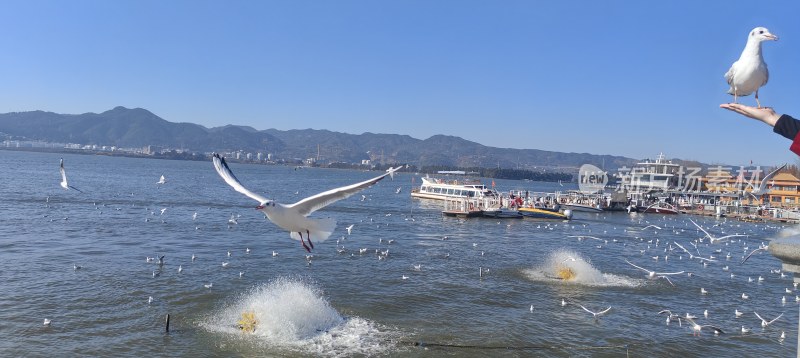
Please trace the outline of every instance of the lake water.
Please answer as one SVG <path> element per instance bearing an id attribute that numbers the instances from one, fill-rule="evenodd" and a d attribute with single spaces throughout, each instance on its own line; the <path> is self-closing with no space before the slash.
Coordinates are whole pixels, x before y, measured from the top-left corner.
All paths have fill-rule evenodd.
<path id="1" fill-rule="evenodd" d="M 317 242 L 310 264 L 300 244 L 253 209 L 258 203 L 232 190 L 216 174 L 210 161 L 196 162 L 0 151 L 0 272 L 0 350 L 3 356 L 344 356 L 438 357 L 533 356 L 795 356 L 798 310 L 790 274 L 781 278 L 779 261 L 767 253 L 756 254 L 741 266 L 742 255 L 770 239 L 795 232 L 791 227 L 682 216 L 619 213 L 577 214 L 571 222 L 442 218 L 439 203 L 411 200 L 412 174 L 402 173 L 358 194 L 311 214 L 338 220 L 337 229 L 328 241 Z M 232 170 L 248 188 L 288 204 L 321 191 L 374 177 L 379 173 L 231 163 Z M 667 323 L 662 310 L 696 315 L 698 324 L 714 324 L 727 332 L 716 337 L 708 327 L 696 338 L 685 321 Z M 692 218 L 717 236 L 739 233 L 749 237 L 710 245 L 706 239 L 695 247 L 690 243 L 703 236 L 688 219 Z M 498 188 L 538 191 L 564 190 L 559 184 L 496 180 Z M 674 287 L 664 280 L 650 280 L 624 260 L 658 272 L 686 271 L 671 277 Z M 84 193 L 60 189 L 59 158 L 63 156 L 70 182 Z M 254 333 L 243 333 L 235 325 L 249 311 L 258 322 Z M 675 242 L 696 253 L 718 257 L 705 267 L 678 248 Z M 576 277 L 568 281 L 554 278 L 565 264 Z M 768 319 L 784 315 L 764 330 L 753 311 Z M 578 303 L 593 311 L 612 308 L 596 321 Z M 171 316 L 170 334 L 164 334 L 164 315 Z M 145 258 L 164 255 L 163 267 Z M 390 252 L 381 260 L 375 250 Z M 168 183 L 155 184 L 163 173 Z M 575 238 L 585 234 L 602 240 Z M 232 214 L 239 224 L 228 224 Z M 742 326 L 753 330 L 742 335 Z M 353 223 L 351 235 L 344 229 Z"/>

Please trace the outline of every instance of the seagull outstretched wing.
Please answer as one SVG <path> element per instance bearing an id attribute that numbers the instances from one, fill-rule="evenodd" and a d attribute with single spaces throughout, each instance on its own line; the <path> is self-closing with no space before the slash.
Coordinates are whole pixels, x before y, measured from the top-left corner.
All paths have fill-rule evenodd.
<path id="1" fill-rule="evenodd" d="M 83 193 L 82 191 L 75 187 L 71 185 L 69 185 L 67 180 L 66 173 L 64 166 L 63 158 L 61 159 L 60 160 L 60 172 L 62 179 L 61 184 L 60 182 L 61 187 L 65 189 L 66 190 L 72 189 L 77 191 Z"/>
<path id="2" fill-rule="evenodd" d="M 632 263 L 626 259 L 625 261 L 630 265 L 645 272 L 650 273 L 655 271 L 651 271 L 636 265 Z"/>
<path id="3" fill-rule="evenodd" d="M 257 201 L 262 205 L 269 201 L 268 199 L 245 188 L 235 176 L 228 166 L 224 158 L 217 153 L 213 153 L 212 158 L 214 166 L 218 174 L 222 177 L 224 181 L 236 191 L 249 197 Z"/>
<path id="4" fill-rule="evenodd" d="M 306 216 L 336 201 L 344 199 L 373 185 L 381 180 L 388 175 L 393 175 L 396 170 L 401 169 L 399 168 L 390 168 L 386 173 L 374 178 L 365 181 L 342 187 L 333 189 L 308 197 L 288 206 L 295 209 L 300 214 Z"/>
<path id="5" fill-rule="evenodd" d="M 772 179 L 776 174 L 787 166 L 787 164 L 783 164 L 783 165 L 775 169 L 766 175 L 761 181 L 758 187 L 754 191 L 761 194 L 765 194 L 765 192 L 768 181 Z"/>

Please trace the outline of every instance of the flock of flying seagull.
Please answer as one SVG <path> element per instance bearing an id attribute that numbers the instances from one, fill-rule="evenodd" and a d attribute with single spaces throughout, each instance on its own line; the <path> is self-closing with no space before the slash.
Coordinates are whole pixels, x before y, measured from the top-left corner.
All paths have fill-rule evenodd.
<path id="1" fill-rule="evenodd" d="M 383 174 L 368 180 L 316 194 L 292 204 L 278 203 L 248 189 L 237 179 L 223 157 L 215 153 L 212 157 L 213 166 L 221 178 L 236 191 L 258 202 L 256 209 L 277 226 L 289 232 L 292 239 L 298 240 L 303 248 L 310 253 L 314 245 L 329 238 L 337 225 L 334 219 L 308 218 L 310 214 L 330 204 L 351 196 L 377 183 L 387 176 L 393 177 L 398 168 L 391 168 Z M 768 82 L 768 70 L 761 53 L 761 42 L 778 39 L 766 29 L 758 26 L 749 33 L 748 40 L 740 58 L 731 67 L 725 76 L 735 103 L 738 97 L 755 93 L 755 98 L 760 108 L 758 89 Z M 735 239 L 747 235 L 737 234 L 714 236 L 693 220 L 688 219 L 704 236 L 688 243 L 695 247 L 693 252 L 676 241 L 662 243 L 659 239 L 647 240 L 647 249 L 640 251 L 641 255 L 662 245 L 665 254 L 653 257 L 656 262 L 661 257 L 664 262 L 677 255 L 680 261 L 684 255 L 690 260 L 697 260 L 705 268 L 710 263 L 722 260 L 713 255 L 721 253 L 721 249 L 714 250 L 714 254 L 700 254 L 700 246 L 705 243 L 706 247 L 724 242 L 727 247 Z M 664 309 L 657 313 L 666 315 L 666 324 L 677 321 L 680 327 L 685 321 L 694 335 L 700 335 L 703 328 L 709 328 L 716 336 L 726 332 L 715 324 L 697 324 L 697 317 L 688 313 L 684 316 L 674 314 L 670 309 Z M 662 279 L 674 287 L 674 279 L 687 271 L 663 272 L 651 270 L 624 259 L 628 265 L 645 273 L 648 280 Z M 594 321 L 610 312 L 612 307 L 594 311 L 577 302 L 563 299 L 560 306 L 575 305 L 591 315 Z M 69 184 L 63 159 L 60 159 L 61 188 L 84 192 Z M 740 241 L 743 246 L 742 265 L 754 253 L 765 250 L 767 246 L 763 244 L 748 253 L 748 243 Z M 757 311 L 752 312 L 759 319 L 761 327 L 765 329 L 782 317 L 783 313 L 770 320 L 763 318 Z M 592 239 L 603 242 L 596 247 L 600 249 L 608 245 L 608 240 L 586 235 L 577 235 L 578 240 Z M 157 258 L 148 257 L 147 261 L 163 266 L 164 255 Z M 663 230 L 658 225 L 647 225 L 642 231 L 650 229 Z M 163 186 L 167 181 L 162 174 L 156 183 Z M 741 325 L 741 334 L 749 334 L 751 329 Z M 236 217 L 231 216 L 228 223 L 237 224 Z M 708 295 L 709 291 L 701 287 L 700 295 Z M 736 309 L 734 313 L 736 319 L 744 313 Z M 742 293 L 741 300 L 749 300 L 749 295 Z M 44 325 L 49 326 L 52 320 L 45 318 Z M 349 236 L 353 228 L 351 224 L 346 229 Z M 481 277 L 489 269 L 480 268 Z M 209 289 L 213 287 L 213 282 L 203 285 Z M 785 340 L 785 332 L 781 332 L 780 341 Z M 793 293 L 793 289 L 786 288 L 787 295 Z M 152 303 L 155 299 L 150 295 L 147 303 Z M 708 310 L 704 310 L 704 318 L 708 320 Z M 160 270 L 153 272 L 153 278 L 160 274 Z M 795 295 L 795 302 L 800 302 L 800 295 Z M 725 259 L 730 260 L 732 256 L 729 251 Z M 80 270 L 80 266 L 74 264 L 74 270 Z M 730 271 L 727 264 L 722 271 Z M 534 306 L 530 305 L 530 312 L 534 313 Z M 406 280 L 409 276 L 403 275 L 401 279 Z M 784 296 L 781 304 L 787 304 Z M 414 267 L 420 271 L 421 264 Z M 693 277 L 693 273 L 689 272 L 687 277 Z M 273 251 L 272 256 L 278 256 L 277 252 Z M 222 266 L 226 267 L 228 263 L 223 261 Z M 179 265 L 178 273 L 184 269 Z M 730 272 L 731 280 L 736 276 Z M 759 276 L 758 281 L 763 281 L 763 277 Z M 377 252 L 380 260 L 382 252 Z M 192 262 L 197 258 L 192 254 Z M 786 276 L 780 271 L 781 278 Z M 388 249 L 383 256 L 388 256 Z M 749 277 L 748 282 L 755 281 Z M 166 208 L 161 210 L 162 216 Z M 239 272 L 240 277 L 245 273 Z"/>
<path id="2" fill-rule="evenodd" d="M 698 263 L 704 268 L 710 264 L 733 259 L 734 244 L 741 243 L 741 264 L 745 263 L 750 256 L 768 247 L 763 243 L 754 249 L 750 249 L 748 242 L 740 239 L 748 235 L 738 233 L 717 235 L 710 233 L 711 227 L 705 228 L 693 220 L 687 219 L 694 227 L 680 227 L 676 224 L 645 222 L 639 233 L 652 232 L 655 238 L 647 240 L 638 236 L 639 241 L 627 242 L 614 238 L 610 240 L 588 235 L 574 235 L 567 238 L 576 238 L 580 241 L 591 240 L 598 242 L 597 249 L 604 249 L 615 243 L 625 247 L 647 247 L 637 250 L 641 257 L 655 250 L 663 250 L 664 254 L 651 257 L 656 262 L 664 262 L 687 259 Z M 312 219 L 305 216 L 331 203 L 348 197 L 378 182 L 387 176 L 391 176 L 400 168 L 390 168 L 387 172 L 369 180 L 319 193 L 289 205 L 277 203 L 245 188 L 232 172 L 222 156 L 214 154 L 212 160 L 215 169 L 222 179 L 236 191 L 259 202 L 257 209 L 265 214 L 266 218 L 290 233 L 291 238 L 300 241 L 302 247 L 309 252 L 313 249 L 313 241 L 320 242 L 331 236 L 335 222 L 331 219 Z M 684 270 L 667 272 L 646 268 L 646 264 L 632 262 L 626 258 L 625 262 L 633 268 L 644 273 L 648 280 L 663 280 L 675 288 L 676 278 L 685 273 L 691 279 L 695 273 Z M 685 321 L 694 334 L 700 334 L 703 328 L 708 328 L 716 334 L 724 333 L 723 329 L 713 324 L 697 324 L 697 317 L 687 313 L 684 317 L 676 315 L 667 308 L 658 313 L 667 315 L 667 324 L 677 321 L 680 327 Z M 694 229 L 703 236 L 682 245 L 677 241 L 661 240 L 656 233 L 670 229 L 675 233 Z M 562 306 L 573 305 L 588 313 L 596 321 L 613 310 L 611 306 L 595 311 L 573 299 L 563 299 Z M 153 270 L 153 277 L 160 275 L 165 256 L 149 258 L 145 261 L 158 264 L 159 270 Z M 67 190 L 79 190 L 68 184 L 62 158 L 60 165 L 62 179 L 61 186 Z M 781 317 L 782 313 L 771 320 L 764 319 L 759 313 L 754 311 L 754 315 L 760 320 L 764 329 Z M 554 230 L 560 223 L 547 223 L 536 228 Z M 388 251 L 376 250 L 378 259 L 386 258 Z M 229 225 L 237 223 L 237 217 L 233 214 L 228 221 Z M 719 245 L 728 249 L 728 254 L 722 257 L 722 248 L 713 248 Z M 344 228 L 349 236 L 354 228 L 352 224 Z M 162 185 L 167 182 L 163 174 L 157 184 Z M 700 295 L 709 295 L 708 289 L 701 288 Z M 565 223 L 563 225 L 580 229 L 580 225 Z M 740 332 L 747 334 L 750 330 L 743 325 Z M 488 269 L 481 267 L 480 276 L 488 273 Z M 703 248 L 713 249 L 710 253 L 700 253 Z M 735 314 L 738 319 L 743 314 L 737 308 Z M 742 301 L 749 299 L 747 293 L 742 293 Z M 381 243 L 391 244 L 390 240 L 381 239 Z M 203 286 L 211 289 L 214 283 L 208 283 Z M 415 265 L 414 270 L 421 271 L 421 265 Z M 721 270 L 729 272 L 729 266 L 725 265 Z M 363 254 L 368 250 L 363 247 L 358 253 Z M 800 295 L 796 295 L 794 302 L 800 302 Z M 344 247 L 340 249 L 337 241 L 337 251 L 344 252 Z M 402 275 L 401 280 L 407 280 L 410 276 Z M 786 293 L 793 293 L 792 289 L 786 287 Z M 763 277 L 759 276 L 757 282 L 763 282 Z M 148 296 L 148 304 L 155 300 Z M 221 267 L 226 267 L 228 262 L 223 262 Z M 184 267 L 178 266 L 178 274 Z M 781 304 L 787 304 L 784 296 Z M 756 282 L 751 277 L 747 282 Z M 313 256 L 308 255 L 309 264 Z M 736 276 L 730 272 L 731 280 Z M 788 277 L 781 272 L 781 278 Z M 529 311 L 535 311 L 532 304 Z M 197 258 L 192 254 L 192 262 Z M 271 255 L 278 256 L 274 250 Z M 245 253 L 251 253 L 249 247 Z M 77 271 L 81 266 L 75 265 Z M 704 316 L 708 317 L 707 309 Z M 166 208 L 161 211 L 162 216 Z M 239 277 L 245 274 L 240 272 Z"/>
<path id="3" fill-rule="evenodd" d="M 731 280 L 736 280 L 738 276 L 731 271 L 730 260 L 744 266 L 747 260 L 755 254 L 766 250 L 769 246 L 762 242 L 754 249 L 750 247 L 753 243 L 745 239 L 751 234 L 738 233 L 718 235 L 710 233 L 712 227 L 704 227 L 690 218 L 683 219 L 664 216 L 660 225 L 650 224 L 638 230 L 637 234 L 647 233 L 654 238 L 647 240 L 638 236 L 635 241 L 616 239 L 609 240 L 587 235 L 572 235 L 567 238 L 576 238 L 580 241 L 593 240 L 599 242 L 595 249 L 609 249 L 614 244 L 623 248 L 622 254 L 626 253 L 642 257 L 658 252 L 658 256 L 650 256 L 651 262 L 662 265 L 672 262 L 679 262 L 683 269 L 692 264 L 701 271 L 674 270 L 669 272 L 646 268 L 646 264 L 637 264 L 626 258 L 622 260 L 636 270 L 643 272 L 647 280 L 663 280 L 674 288 L 684 283 L 674 281 L 679 277 L 686 277 L 695 281 L 694 286 L 700 280 L 711 277 L 714 273 L 714 267 L 718 267 L 729 276 Z M 711 323 L 708 309 L 704 309 L 703 318 L 707 321 L 702 324 L 698 323 L 698 317 L 689 313 L 682 315 L 675 314 L 673 309 L 666 307 L 657 313 L 666 316 L 666 325 L 677 321 L 680 328 L 686 325 L 693 335 L 700 335 L 704 327 L 716 335 L 733 332 L 729 329 L 724 330 L 718 325 Z M 788 297 L 795 296 L 789 300 L 800 305 L 800 296 L 797 283 L 792 283 L 784 288 L 774 306 L 786 307 Z M 718 294 L 700 286 L 700 297 L 715 296 L 717 300 L 745 304 L 752 298 L 748 292 L 742 292 L 740 297 L 720 298 Z M 774 318 L 768 319 L 754 309 L 752 313 L 762 328 L 762 334 L 768 334 L 767 328 L 782 317 L 784 313 L 777 314 Z M 597 311 L 593 311 L 573 300 L 562 299 L 561 306 L 573 304 L 592 315 L 595 321 L 610 311 L 612 307 Z M 700 236 L 682 245 L 678 240 L 665 238 L 663 233 L 679 234 L 696 231 Z M 741 319 L 743 324 L 737 330 L 743 335 L 752 334 L 742 311 L 737 308 L 727 318 Z M 770 274 L 788 283 L 791 277 L 778 268 L 770 270 Z M 758 275 L 757 279 L 749 276 L 745 282 L 756 284 L 755 289 L 760 289 L 766 275 Z M 778 342 L 784 342 L 786 335 L 782 330 L 777 337 Z M 759 309 L 769 310 L 775 308 L 761 305 Z M 727 221 L 718 223 L 712 226 L 726 226 Z M 565 262 L 580 260 L 570 256 Z M 778 228 L 765 225 L 762 230 Z M 765 294 L 769 296 L 770 292 L 759 292 L 761 298 Z M 604 234 L 617 235 L 605 231 Z M 730 228 L 737 227 L 729 223 Z M 732 254 L 740 250 L 741 254 Z M 694 228 L 685 225 L 690 223 Z M 734 269 L 745 269 L 740 266 Z M 534 306 L 529 309 L 534 312 Z"/>

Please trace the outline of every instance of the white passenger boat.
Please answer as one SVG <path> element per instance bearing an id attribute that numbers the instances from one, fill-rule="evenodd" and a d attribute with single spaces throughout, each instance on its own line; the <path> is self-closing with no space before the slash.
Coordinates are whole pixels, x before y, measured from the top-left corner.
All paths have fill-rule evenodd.
<path id="1" fill-rule="evenodd" d="M 420 188 L 414 188 L 411 193 L 412 197 L 438 200 L 457 199 L 461 198 L 470 199 L 499 198 L 500 196 L 497 191 L 482 184 L 479 180 L 463 179 L 441 179 L 437 178 L 423 177 Z"/>

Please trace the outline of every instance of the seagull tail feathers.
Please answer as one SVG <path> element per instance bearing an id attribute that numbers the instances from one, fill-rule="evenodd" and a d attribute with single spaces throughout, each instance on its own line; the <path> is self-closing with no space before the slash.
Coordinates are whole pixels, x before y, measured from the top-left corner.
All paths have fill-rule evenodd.
<path id="1" fill-rule="evenodd" d="M 324 241 L 330 237 L 334 230 L 336 226 L 336 221 L 331 218 L 323 218 L 319 219 L 315 218 L 308 218 L 313 223 L 308 229 L 311 239 L 315 243 Z M 290 237 L 295 240 L 300 241 L 300 235 L 296 232 L 290 232 Z"/>

